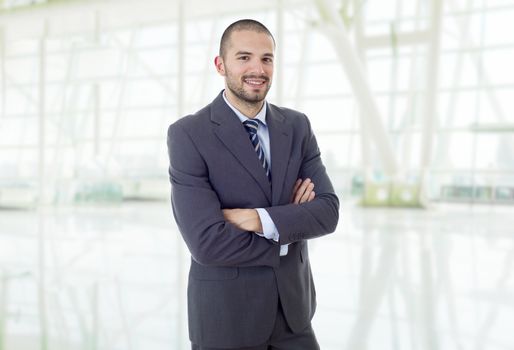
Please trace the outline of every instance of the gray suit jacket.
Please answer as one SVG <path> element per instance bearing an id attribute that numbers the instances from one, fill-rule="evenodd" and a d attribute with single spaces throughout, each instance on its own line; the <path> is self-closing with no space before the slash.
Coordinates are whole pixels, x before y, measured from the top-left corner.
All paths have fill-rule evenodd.
<path id="1" fill-rule="evenodd" d="M 266 342 L 273 330 L 279 299 L 282 304 L 287 321 L 293 331 L 300 331 L 309 325 L 315 310 L 315 291 L 308 256 L 307 240 L 333 232 L 337 226 L 339 203 L 321 160 L 318 146 L 307 117 L 298 112 L 268 104 L 267 119 L 270 136 L 272 182 L 271 186 L 241 122 L 225 102 L 220 94 L 212 103 L 196 113 L 185 117 L 172 124 L 168 130 L 169 169 L 172 193 L 171 197 L 174 216 L 180 231 L 192 255 L 188 289 L 189 332 L 191 341 L 202 346 L 222 348 L 255 346 Z M 266 208 L 280 233 L 280 244 L 290 243 L 288 255 L 279 257 L 280 245 L 250 232 L 246 232 L 225 221 L 221 210 L 227 208 Z M 300 204 L 290 204 L 290 198 L 296 179 L 309 177 L 315 184 L 316 198 L 311 202 Z"/>

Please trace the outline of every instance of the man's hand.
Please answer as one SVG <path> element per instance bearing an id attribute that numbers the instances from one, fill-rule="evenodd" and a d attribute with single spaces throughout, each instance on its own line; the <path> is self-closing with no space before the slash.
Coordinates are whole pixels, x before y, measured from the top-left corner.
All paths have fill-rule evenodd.
<path id="1" fill-rule="evenodd" d="M 242 230 L 262 233 L 263 229 L 258 212 L 254 209 L 225 209 L 222 210 L 225 220 Z M 314 183 L 308 178 L 304 180 L 300 179 L 296 181 L 291 198 L 291 203 L 298 204 L 312 201 L 315 198 Z"/>
<path id="2" fill-rule="evenodd" d="M 315 198 L 314 183 L 308 178 L 304 180 L 300 179 L 297 180 L 293 189 L 293 193 L 292 193 L 290 202 L 295 204 L 299 204 L 312 201 Z"/>
<path id="3" fill-rule="evenodd" d="M 225 220 L 230 223 L 234 225 L 240 229 L 247 231 L 258 232 L 262 232 L 263 228 L 257 210 L 253 209 L 225 209 L 222 210 Z"/>

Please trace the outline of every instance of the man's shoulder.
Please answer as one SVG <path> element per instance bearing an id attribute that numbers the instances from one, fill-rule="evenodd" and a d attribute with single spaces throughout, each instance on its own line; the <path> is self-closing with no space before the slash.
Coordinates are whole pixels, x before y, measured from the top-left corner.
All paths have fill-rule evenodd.
<path id="1" fill-rule="evenodd" d="M 297 110 L 281 106 L 273 105 L 275 104 L 268 103 L 269 109 L 273 115 L 279 115 L 284 118 L 287 124 L 295 125 L 301 128 L 307 127 L 309 123 L 308 118 L 305 114 Z"/>
<path id="2" fill-rule="evenodd" d="M 177 128 L 177 127 L 185 129 L 190 129 L 194 130 L 200 126 L 200 124 L 204 124 L 209 118 L 210 114 L 210 104 L 192 114 L 187 115 L 180 118 L 171 124 L 169 128 Z"/>
<path id="3" fill-rule="evenodd" d="M 279 113 L 288 118 L 306 118 L 305 114 L 299 111 L 287 107 L 279 106 L 276 105 L 268 102 L 268 106 L 272 112 Z"/>

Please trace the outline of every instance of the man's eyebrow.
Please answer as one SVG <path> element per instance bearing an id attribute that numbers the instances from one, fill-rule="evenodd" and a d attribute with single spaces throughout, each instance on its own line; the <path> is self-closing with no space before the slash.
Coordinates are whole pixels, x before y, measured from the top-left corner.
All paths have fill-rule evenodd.
<path id="1" fill-rule="evenodd" d="M 246 51 L 239 51 L 235 54 L 236 56 L 243 55 L 254 55 L 250 52 Z M 273 53 L 266 53 L 262 56 L 269 57 L 274 57 Z"/>

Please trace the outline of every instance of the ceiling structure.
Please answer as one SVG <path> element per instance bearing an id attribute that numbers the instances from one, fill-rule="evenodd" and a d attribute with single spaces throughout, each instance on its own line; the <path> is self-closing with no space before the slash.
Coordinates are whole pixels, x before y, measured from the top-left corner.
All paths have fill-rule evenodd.
<path id="1" fill-rule="evenodd" d="M 308 0 L 264 0 L 257 2 L 247 2 L 228 0 L 211 1 L 205 0 L 147 0 L 143 2 L 136 0 L 48 0 L 43 3 L 36 3 L 32 2 L 32 6 L 14 7 L 0 10 L 0 27 L 5 27 L 5 33 L 7 40 L 28 37 L 32 38 L 43 32 L 46 24 L 46 37 L 60 36 L 64 33 L 90 31 L 94 29 L 97 24 L 99 14 L 101 18 L 101 29 L 109 29 L 140 25 L 157 22 L 174 21 L 178 19 L 179 7 L 183 5 L 183 12 L 188 20 L 198 18 L 214 16 L 218 13 L 240 13 L 245 11 L 249 13 L 276 8 L 280 6 L 294 7 L 313 2 Z"/>

